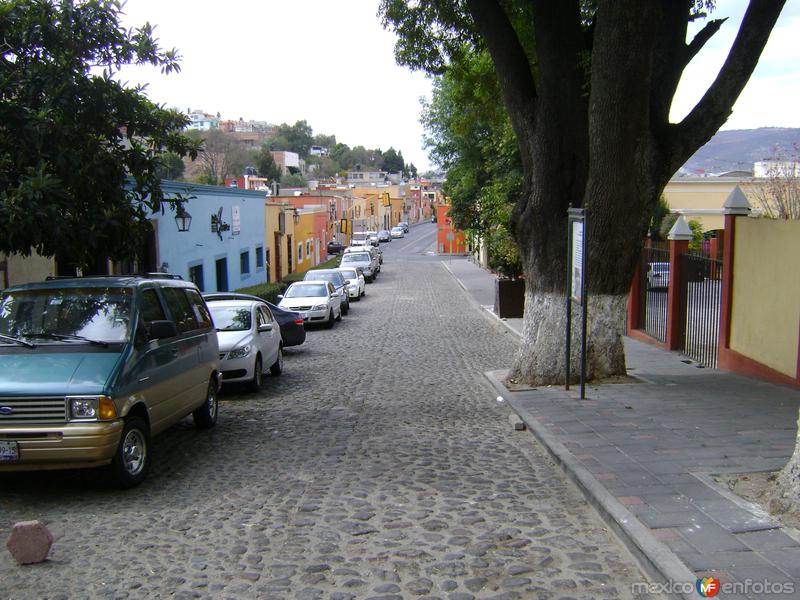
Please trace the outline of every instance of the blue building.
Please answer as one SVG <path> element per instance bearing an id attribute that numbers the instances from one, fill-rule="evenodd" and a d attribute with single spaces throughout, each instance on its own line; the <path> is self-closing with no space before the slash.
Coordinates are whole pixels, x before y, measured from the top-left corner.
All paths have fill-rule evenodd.
<path id="1" fill-rule="evenodd" d="M 156 263 L 159 270 L 180 275 L 185 279 L 195 282 L 202 291 L 229 291 L 266 282 L 268 275 L 265 237 L 266 223 L 265 195 L 263 191 L 253 191 L 164 180 L 162 186 L 166 199 L 179 194 L 190 199 L 183 205 L 184 215 L 179 215 L 165 203 L 164 214 L 158 213 L 154 217 Z M 178 229 L 188 227 L 184 232 Z"/>

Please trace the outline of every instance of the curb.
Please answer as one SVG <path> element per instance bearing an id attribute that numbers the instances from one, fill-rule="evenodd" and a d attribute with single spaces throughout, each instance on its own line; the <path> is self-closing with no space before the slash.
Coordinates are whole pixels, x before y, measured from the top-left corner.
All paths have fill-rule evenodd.
<path id="1" fill-rule="evenodd" d="M 516 330 L 503 319 L 498 316 L 493 310 L 480 304 L 476 300 L 458 277 L 445 262 L 439 263 L 444 267 L 467 296 L 471 303 L 480 309 L 484 313 L 488 315 L 491 319 L 500 323 L 518 338 L 522 340 L 522 334 Z"/>
<path id="2" fill-rule="evenodd" d="M 525 410 L 502 383 L 508 370 L 489 371 L 484 374 L 494 388 L 506 401 L 564 472 L 579 488 L 586 498 L 595 508 L 609 527 L 625 545 L 646 573 L 657 583 L 666 584 L 670 582 L 693 582 L 697 580 L 696 575 L 666 546 L 657 540 L 649 530 L 595 478 L 555 436 L 551 435 L 539 421 Z M 696 595 L 669 595 L 669 597 L 696 600 Z"/>

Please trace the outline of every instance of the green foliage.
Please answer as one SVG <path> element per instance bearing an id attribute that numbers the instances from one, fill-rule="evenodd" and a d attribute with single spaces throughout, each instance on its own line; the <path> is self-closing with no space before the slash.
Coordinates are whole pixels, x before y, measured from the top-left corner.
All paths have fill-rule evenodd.
<path id="1" fill-rule="evenodd" d="M 691 229 L 693 237 L 689 244 L 689 250 L 696 251 L 701 248 L 701 243 L 704 238 L 702 225 L 698 220 L 691 219 L 686 222 Z M 660 239 L 664 240 L 668 239 L 669 232 L 672 228 L 680 216 L 678 213 L 669 213 L 664 217 L 659 231 Z"/>
<path id="2" fill-rule="evenodd" d="M 277 147 L 272 149 L 279 150 L 285 150 L 298 153 L 302 159 L 308 158 L 310 148 L 313 144 L 313 131 L 306 121 L 297 121 L 292 127 L 285 123 L 276 127 L 274 140 L 279 140 L 285 143 L 284 147 Z"/>
<path id="3" fill-rule="evenodd" d="M 279 301 L 277 296 L 285 291 L 288 286 L 288 283 L 282 282 L 276 282 L 272 283 L 263 283 L 238 289 L 235 292 L 257 296 L 276 305 Z"/>
<path id="4" fill-rule="evenodd" d="M 281 187 L 304 187 L 308 185 L 307 179 L 300 174 L 289 173 L 282 176 L 280 180 Z"/>
<path id="5" fill-rule="evenodd" d="M 272 181 L 276 181 L 280 179 L 281 172 L 280 169 L 275 162 L 271 152 L 267 145 L 263 145 L 257 153 L 255 157 L 257 169 L 260 177 L 264 177 Z"/>
<path id="6" fill-rule="evenodd" d="M 670 208 L 663 194 L 659 199 L 658 203 L 654 208 L 651 214 L 650 221 L 649 231 L 651 239 L 656 240 L 662 240 L 667 238 L 662 237 L 661 230 L 662 224 L 664 220 L 670 213 Z M 675 219 L 671 222 L 674 224 Z"/>
<path id="7" fill-rule="evenodd" d="M 386 172 L 393 173 L 401 173 L 405 171 L 405 163 L 401 152 L 396 152 L 392 146 L 382 156 L 382 167 Z"/>
<path id="8" fill-rule="evenodd" d="M 32 252 L 85 266 L 98 256 L 120 259 L 136 256 L 150 228 L 149 216 L 160 209 L 164 196 L 159 183 L 165 152 L 195 157 L 200 146 L 180 133 L 188 119 L 174 110 L 166 110 L 147 100 L 142 88 L 126 88 L 113 78 L 121 66 L 128 64 L 154 65 L 165 74 L 179 69 L 177 51 L 160 49 L 149 24 L 129 31 L 120 25 L 120 3 L 101 0 L 79 2 L 47 0 L 15 0 L 0 3 L 0 187 L 0 220 L 3 224 L 0 252 L 28 254 Z M 131 176 L 134 185 L 126 186 L 126 177 Z"/>
<path id="9" fill-rule="evenodd" d="M 497 100 L 499 89 L 491 59 L 485 51 L 474 52 L 464 48 L 457 61 L 453 61 L 444 74 L 435 79 L 432 100 L 424 106 L 422 120 L 428 134 L 426 142 L 432 160 L 448 172 L 444 190 L 451 202 L 450 214 L 456 226 L 483 238 L 489 250 L 490 266 L 507 276 L 517 276 L 521 271 L 518 250 L 512 234 L 511 209 L 522 185 L 522 169 L 515 136 L 503 107 Z"/>
<path id="10" fill-rule="evenodd" d="M 159 165 L 157 173 L 158 177 L 162 179 L 173 180 L 178 180 L 183 177 L 185 170 L 185 165 L 182 159 L 177 153 L 171 152 L 165 152 L 160 155 L 159 160 Z"/>

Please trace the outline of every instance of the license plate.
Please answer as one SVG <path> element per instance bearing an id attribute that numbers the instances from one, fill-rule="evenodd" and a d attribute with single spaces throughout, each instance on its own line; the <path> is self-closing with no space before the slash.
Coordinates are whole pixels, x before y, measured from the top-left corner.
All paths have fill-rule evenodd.
<path id="1" fill-rule="evenodd" d="M 19 451 L 18 442 L 14 441 L 0 441 L 0 462 L 13 462 L 19 460 Z"/>

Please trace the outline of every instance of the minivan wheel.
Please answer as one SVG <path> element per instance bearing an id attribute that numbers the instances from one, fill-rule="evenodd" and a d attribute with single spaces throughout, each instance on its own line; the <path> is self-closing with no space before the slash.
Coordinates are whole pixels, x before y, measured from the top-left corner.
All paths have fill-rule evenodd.
<path id="1" fill-rule="evenodd" d="M 278 376 L 282 373 L 283 369 L 283 364 L 284 360 L 283 353 L 283 347 L 281 343 L 278 350 L 278 355 L 274 364 L 270 366 L 270 374 L 273 376 Z"/>
<path id="2" fill-rule="evenodd" d="M 263 368 L 261 355 L 258 353 L 255 360 L 253 377 L 250 383 L 250 387 L 252 391 L 257 391 L 261 390 L 263 382 L 262 375 Z"/>
<path id="3" fill-rule="evenodd" d="M 349 298 L 348 301 L 342 305 L 342 307 L 341 311 L 343 315 L 347 315 L 349 311 Z"/>
<path id="4" fill-rule="evenodd" d="M 326 329 L 332 329 L 335 323 L 333 311 L 331 308 L 329 311 L 328 319 L 325 324 Z"/>
<path id="5" fill-rule="evenodd" d="M 196 427 L 203 429 L 207 429 L 212 427 L 216 424 L 218 413 L 217 388 L 215 383 L 212 379 L 208 385 L 206 399 L 204 403 L 193 412 L 193 419 Z"/>
<path id="6" fill-rule="evenodd" d="M 144 420 L 136 416 L 130 416 L 125 419 L 119 445 L 110 466 L 111 476 L 118 487 L 125 489 L 131 488 L 139 484 L 146 478 L 150 465 L 149 440 L 149 428 Z"/>

